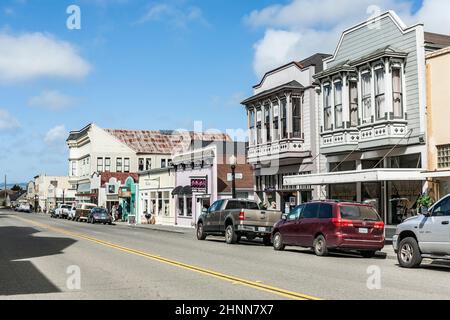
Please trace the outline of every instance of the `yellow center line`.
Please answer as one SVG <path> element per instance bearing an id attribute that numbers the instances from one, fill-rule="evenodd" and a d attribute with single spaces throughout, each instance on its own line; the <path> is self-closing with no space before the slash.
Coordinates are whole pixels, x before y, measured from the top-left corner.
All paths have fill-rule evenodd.
<path id="1" fill-rule="evenodd" d="M 165 258 L 134 249 L 129 248 L 112 243 L 79 233 L 68 231 L 64 229 L 54 227 L 21 217 L 13 216 L 17 219 L 30 224 L 65 235 L 82 239 L 124 252 L 142 257 L 176 267 L 212 277 L 229 282 L 233 284 L 238 284 L 287 298 L 297 300 L 320 300 L 319 298 L 271 286 L 264 284 L 259 281 L 252 281 L 221 273 L 206 269 L 196 266 Z"/>

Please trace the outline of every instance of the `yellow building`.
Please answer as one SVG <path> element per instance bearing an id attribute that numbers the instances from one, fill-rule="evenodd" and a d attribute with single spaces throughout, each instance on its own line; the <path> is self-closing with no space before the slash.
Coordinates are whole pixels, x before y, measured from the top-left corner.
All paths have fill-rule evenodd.
<path id="1" fill-rule="evenodd" d="M 433 197 L 439 198 L 450 193 L 450 47 L 431 53 L 426 56 L 427 84 L 427 115 L 428 135 L 427 139 L 428 143 L 428 167 L 429 187 Z"/>

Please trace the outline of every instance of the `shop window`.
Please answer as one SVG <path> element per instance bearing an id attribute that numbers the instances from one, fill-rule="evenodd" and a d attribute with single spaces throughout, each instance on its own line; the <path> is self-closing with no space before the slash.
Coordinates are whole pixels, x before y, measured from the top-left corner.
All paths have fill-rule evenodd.
<path id="1" fill-rule="evenodd" d="M 440 145 L 442 146 L 437 146 L 438 155 L 438 159 L 437 164 L 438 164 L 438 168 L 449 168 L 450 166 L 450 145 Z"/>
<path id="2" fill-rule="evenodd" d="M 324 112 L 324 129 L 327 130 L 331 130 L 332 128 L 332 116 L 331 95 L 331 86 L 329 85 L 325 85 L 324 88 L 324 108 L 323 106 Z"/>
<path id="3" fill-rule="evenodd" d="M 350 123 L 352 127 L 354 127 L 358 126 L 358 85 L 356 81 L 350 81 L 349 84 L 349 90 L 350 102 L 349 106 L 350 110 Z"/>
<path id="4" fill-rule="evenodd" d="M 384 68 L 380 68 L 375 71 L 375 107 L 376 119 L 378 120 L 384 118 L 385 106 L 385 93 L 386 89 L 385 82 L 385 72 Z"/>
<path id="5" fill-rule="evenodd" d="M 188 217 L 192 217 L 192 197 L 187 197 L 186 200 L 187 206 L 187 210 L 186 214 Z"/>
<path id="6" fill-rule="evenodd" d="M 342 128 L 343 126 L 343 112 L 342 97 L 342 90 L 343 86 L 341 81 L 339 81 L 334 83 L 334 100 L 335 106 L 334 104 L 335 124 L 335 128 Z"/>
<path id="7" fill-rule="evenodd" d="M 292 101 L 292 110 L 293 120 L 292 118 L 293 124 L 292 123 L 293 132 L 293 137 L 297 138 L 301 138 L 302 137 L 301 126 L 301 102 L 300 98 L 293 98 Z"/>
<path id="8" fill-rule="evenodd" d="M 177 214 L 180 216 L 184 216 L 184 198 L 179 196 L 178 199 Z"/>
<path id="9" fill-rule="evenodd" d="M 349 184 L 330 185 L 330 198 L 334 200 L 345 201 L 356 202 L 357 200 L 357 187 L 356 183 L 352 183 L 350 184 Z"/>
<path id="10" fill-rule="evenodd" d="M 388 183 L 388 210 L 386 220 L 389 225 L 396 225 L 402 223 L 404 220 L 417 214 L 417 206 L 416 204 L 419 197 L 423 191 L 423 181 L 393 181 Z"/>
<path id="11" fill-rule="evenodd" d="M 392 69 L 393 91 L 393 106 L 394 118 L 398 118 L 402 119 L 403 117 L 403 100 L 402 79 L 402 73 L 400 68 L 394 68 Z"/>

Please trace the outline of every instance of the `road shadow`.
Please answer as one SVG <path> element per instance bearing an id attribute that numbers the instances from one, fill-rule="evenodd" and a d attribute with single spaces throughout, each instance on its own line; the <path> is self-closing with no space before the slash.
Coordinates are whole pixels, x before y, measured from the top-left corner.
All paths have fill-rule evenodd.
<path id="1" fill-rule="evenodd" d="M 375 256 L 371 258 L 366 258 L 361 255 L 357 252 L 349 251 L 343 251 L 333 250 L 328 252 L 328 257 L 340 258 L 345 259 L 356 259 L 354 258 L 367 260 L 369 259 L 380 260 L 384 260 L 388 257 L 387 253 L 383 252 L 377 252 Z M 288 248 L 283 251 L 299 254 L 303 254 L 308 255 L 315 256 L 315 254 L 312 249 L 302 248 L 296 248 L 292 247 L 294 248 Z"/>
<path id="2" fill-rule="evenodd" d="M 32 262 L 28 261 L 18 261 L 28 259 L 62 254 L 64 249 L 74 244 L 76 240 L 65 238 L 34 237 L 39 231 L 30 227 L 0 227 L 0 296 L 48 293 L 61 292 L 47 277 L 38 270 Z"/>

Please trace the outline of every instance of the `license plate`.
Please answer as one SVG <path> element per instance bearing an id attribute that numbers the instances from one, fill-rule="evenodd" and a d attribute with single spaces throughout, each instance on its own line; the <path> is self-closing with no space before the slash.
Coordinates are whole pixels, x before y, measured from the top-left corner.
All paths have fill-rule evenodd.
<path id="1" fill-rule="evenodd" d="M 265 227 L 258 227 L 258 231 L 261 232 L 266 232 L 267 230 L 267 228 Z"/>
<path id="2" fill-rule="evenodd" d="M 364 234 L 368 234 L 369 232 L 370 231 L 366 228 L 359 228 L 359 233 Z"/>

